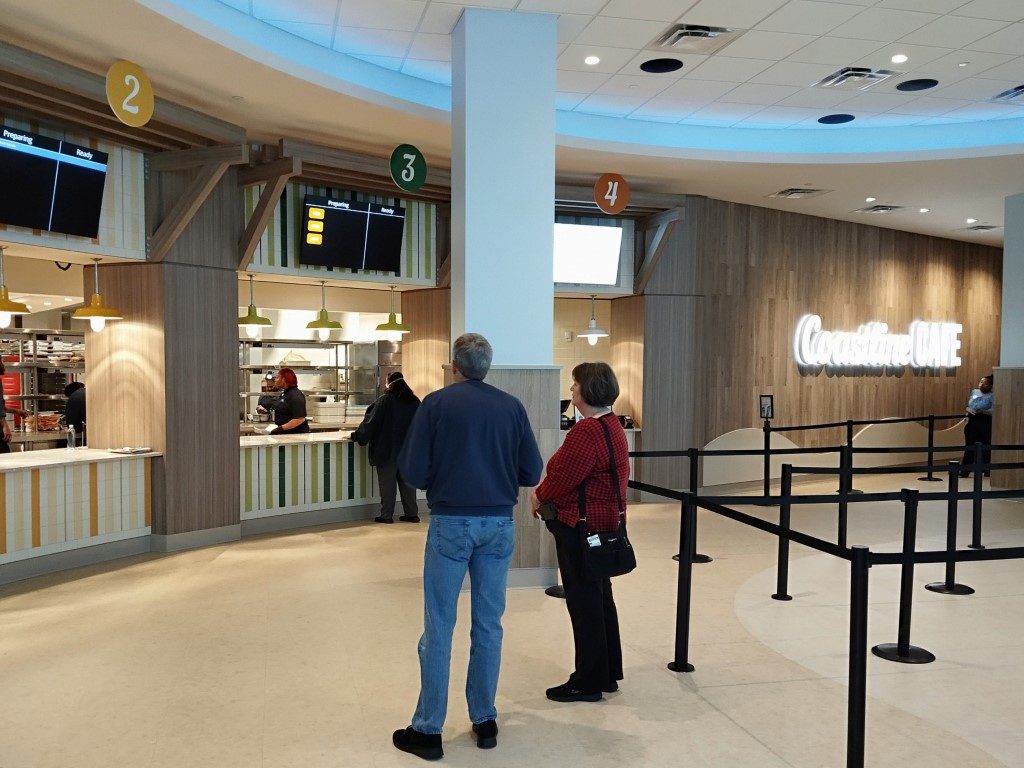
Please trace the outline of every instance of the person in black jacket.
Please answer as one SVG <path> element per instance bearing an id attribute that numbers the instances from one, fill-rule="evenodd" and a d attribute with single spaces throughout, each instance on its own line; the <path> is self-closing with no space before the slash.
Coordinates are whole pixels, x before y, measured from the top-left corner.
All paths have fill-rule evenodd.
<path id="1" fill-rule="evenodd" d="M 77 438 L 84 444 L 86 413 L 86 398 L 85 385 L 79 381 L 75 381 L 68 384 L 64 390 L 64 394 L 68 398 L 65 411 L 65 422 L 70 427 L 74 427 Z"/>
<path id="2" fill-rule="evenodd" d="M 400 521 L 416 523 L 420 521 L 416 498 L 416 490 L 403 479 L 398 469 L 398 457 L 413 418 L 420 404 L 419 400 L 405 381 L 402 372 L 395 371 L 388 375 L 386 392 L 368 408 L 364 419 L 351 438 L 360 445 L 370 445 L 369 461 L 377 470 L 381 492 L 381 514 L 374 519 L 379 523 L 393 523 L 396 491 L 400 491 L 403 511 Z"/>

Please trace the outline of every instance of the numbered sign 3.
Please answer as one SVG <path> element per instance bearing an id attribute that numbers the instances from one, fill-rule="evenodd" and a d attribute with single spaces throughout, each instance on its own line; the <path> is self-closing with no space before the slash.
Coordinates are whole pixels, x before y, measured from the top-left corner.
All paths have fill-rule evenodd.
<path id="1" fill-rule="evenodd" d="M 140 127 L 146 125 L 152 117 L 154 106 L 154 97 L 151 81 L 139 65 L 123 60 L 111 65 L 106 77 L 106 92 L 108 103 L 116 117 L 122 122 L 133 127 Z"/>
<path id="2" fill-rule="evenodd" d="M 403 190 L 413 192 L 421 188 L 426 178 L 427 168 L 425 159 L 421 151 L 413 145 L 407 144 L 401 144 L 393 151 L 390 161 L 390 173 L 395 184 Z"/>
<path id="3" fill-rule="evenodd" d="M 620 174 L 606 173 L 599 178 L 594 188 L 594 197 L 597 205 L 605 214 L 618 214 L 626 208 L 630 199 L 630 191 L 628 183 Z"/>

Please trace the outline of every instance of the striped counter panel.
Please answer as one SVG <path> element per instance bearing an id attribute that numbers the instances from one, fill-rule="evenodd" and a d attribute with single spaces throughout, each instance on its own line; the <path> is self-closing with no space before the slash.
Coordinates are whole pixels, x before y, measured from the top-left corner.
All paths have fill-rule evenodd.
<path id="1" fill-rule="evenodd" d="M 136 458 L 116 461 L 75 464 L 36 469 L 16 470 L 0 474 L 0 564 L 65 550 L 149 534 L 151 521 L 151 459 Z"/>
<path id="2" fill-rule="evenodd" d="M 240 519 L 249 519 L 368 503 L 379 500 L 379 490 L 375 473 L 369 463 L 367 449 L 348 441 L 249 447 L 240 448 Z"/>

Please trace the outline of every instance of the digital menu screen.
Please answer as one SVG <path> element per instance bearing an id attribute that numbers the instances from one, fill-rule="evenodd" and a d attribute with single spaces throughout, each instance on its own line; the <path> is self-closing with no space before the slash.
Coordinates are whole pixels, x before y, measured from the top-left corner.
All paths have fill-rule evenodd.
<path id="1" fill-rule="evenodd" d="M 364 270 L 399 272 L 405 224 L 405 210 L 399 207 L 356 201 L 338 200 L 306 195 L 304 202 L 302 235 L 299 258 L 301 264 Z"/>

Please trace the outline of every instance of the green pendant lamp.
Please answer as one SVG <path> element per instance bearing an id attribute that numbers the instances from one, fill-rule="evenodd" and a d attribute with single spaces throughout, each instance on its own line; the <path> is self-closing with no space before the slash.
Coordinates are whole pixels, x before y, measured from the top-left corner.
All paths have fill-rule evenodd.
<path id="1" fill-rule="evenodd" d="M 322 307 L 316 319 L 307 324 L 307 329 L 315 330 L 320 341 L 327 341 L 330 337 L 331 331 L 342 329 L 342 324 L 337 321 L 330 320 L 326 309 L 325 296 L 325 289 L 326 281 L 321 281 L 321 289 Z"/>
<path id="2" fill-rule="evenodd" d="M 250 303 L 246 315 L 242 316 L 238 318 L 238 324 L 239 328 L 243 329 L 248 337 L 253 338 L 258 337 L 261 328 L 272 326 L 272 321 L 268 318 L 260 315 L 254 303 L 254 283 L 253 276 L 249 274 L 250 290 Z"/>
<path id="3" fill-rule="evenodd" d="M 121 313 L 114 309 L 105 305 L 99 290 L 99 258 L 93 258 L 94 264 L 94 292 L 87 306 L 79 308 L 73 314 L 71 318 L 81 320 L 88 320 L 92 331 L 99 332 L 103 330 L 107 321 L 123 319 Z"/>
<path id="4" fill-rule="evenodd" d="M 409 333 L 411 329 L 403 323 L 398 322 L 394 308 L 394 293 L 397 286 L 393 285 L 390 288 L 390 309 L 389 318 L 387 322 L 379 324 L 376 328 L 377 331 L 401 334 L 405 334 Z"/>
<path id="5" fill-rule="evenodd" d="M 0 328 L 6 329 L 10 326 L 13 316 L 29 314 L 29 309 L 27 305 L 21 302 L 14 301 L 9 298 L 8 290 L 5 283 L 3 273 L 3 257 L 5 248 L 0 246 Z"/>

